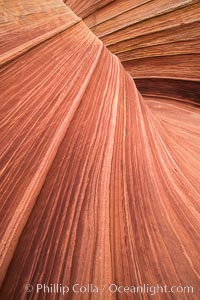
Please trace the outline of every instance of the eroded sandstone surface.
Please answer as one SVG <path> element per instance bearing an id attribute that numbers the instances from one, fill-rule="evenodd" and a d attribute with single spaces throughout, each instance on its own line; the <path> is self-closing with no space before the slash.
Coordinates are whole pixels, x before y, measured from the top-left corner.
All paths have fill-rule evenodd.
<path id="1" fill-rule="evenodd" d="M 200 299 L 199 287 L 200 279 L 199 243 L 200 221 L 199 215 L 200 193 L 200 137 L 199 133 L 200 115 L 198 93 L 199 82 L 198 39 L 199 5 L 197 1 L 88 1 L 85 7 L 83 1 L 71 1 L 49 0 L 43 1 L 9 0 L 0 2 L 0 82 L 1 144 L 0 163 L 1 169 L 0 232 L 0 299 L 128 299 L 152 299 L 150 294 L 110 293 L 107 288 L 102 293 L 75 293 L 71 291 L 64 296 L 60 294 L 37 293 L 35 288 L 37 284 L 87 285 L 92 283 L 99 287 L 113 283 L 123 286 L 141 285 L 194 286 L 194 294 L 155 294 L 154 299 Z M 25 292 L 27 283 L 34 287 L 30 294 Z"/>

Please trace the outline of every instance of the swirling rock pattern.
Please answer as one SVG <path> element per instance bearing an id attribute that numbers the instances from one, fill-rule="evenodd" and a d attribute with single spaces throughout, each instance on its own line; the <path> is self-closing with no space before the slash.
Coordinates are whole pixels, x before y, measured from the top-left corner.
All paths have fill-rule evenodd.
<path id="1" fill-rule="evenodd" d="M 183 86 L 187 99 L 189 94 L 194 100 L 199 100 L 199 92 L 200 70 L 199 66 L 200 56 L 200 45 L 199 41 L 200 35 L 200 6 L 199 1 L 191 0 L 186 0 L 182 1 L 178 0 L 156 0 L 152 1 L 146 0 L 121 0 L 111 1 L 105 5 L 104 1 L 87 1 L 87 5 L 84 1 L 66 1 L 78 15 L 82 17 L 90 29 L 101 39 L 111 52 L 118 56 L 126 70 L 131 74 L 135 81 L 137 86 L 143 95 L 163 96 L 172 97 L 171 90 L 176 98 L 183 94 Z M 96 4 L 96 10 L 93 9 Z"/>
<path id="2" fill-rule="evenodd" d="M 70 9 L 61 1 L 21 1 L 2 1 L 0 74 L 1 90 L 1 147 L 0 268 L 0 299 L 62 299 L 62 295 L 37 294 L 35 290 L 31 294 L 25 295 L 25 285 L 29 283 L 34 286 L 38 283 L 84 284 L 91 283 L 101 286 L 114 282 L 125 286 L 149 284 L 153 285 L 194 286 L 195 294 L 162 295 L 157 294 L 154 299 L 199 299 L 200 266 L 199 255 L 199 243 L 200 221 L 199 217 L 200 167 L 199 105 L 197 101 L 198 66 L 181 69 L 182 64 L 180 52 L 172 63 L 184 90 L 180 95 L 174 76 L 166 79 L 171 89 L 164 100 L 163 96 L 167 90 L 160 76 L 152 78 L 148 85 L 138 81 L 146 96 L 145 102 L 132 79 L 133 63 L 127 62 L 135 57 L 141 61 L 152 52 L 145 51 L 148 41 L 143 39 L 143 51 L 128 49 L 119 55 L 123 65 Z M 96 34 L 100 33 L 105 44 L 111 24 L 109 15 L 115 15 L 118 1 L 88 1 L 85 8 L 82 1 L 66 1 L 78 15 L 85 18 L 86 24 L 96 15 L 105 15 L 109 22 L 105 27 L 95 20 Z M 194 15 L 198 13 L 196 1 L 167 1 L 160 1 L 163 10 Z M 112 295 L 106 291 L 102 294 L 67 294 L 64 299 L 128 299 L 126 294 Z M 197 59 L 195 38 L 189 40 L 184 52 L 192 47 Z M 160 66 L 162 57 L 158 55 L 157 74 L 165 74 L 165 68 Z M 130 299 L 152 299 L 148 294 L 132 295 Z M 120 29 L 122 40 L 116 42 L 128 46 L 124 33 Z M 154 44 L 152 53 L 160 53 L 164 51 Z M 155 73 L 149 57 L 146 62 L 150 67 L 149 74 Z M 125 1 L 121 10 L 127 10 L 131 1 Z M 159 39 L 167 37 L 167 32 L 158 32 Z M 145 71 L 136 64 L 135 73 Z M 133 1 L 139 5 L 153 1 Z M 146 16 L 150 14 L 154 6 L 150 6 Z M 163 24 L 167 22 L 167 16 L 161 14 L 164 19 Z M 108 48 L 117 47 L 112 41 Z M 196 28 L 189 24 L 192 33 Z M 110 37 L 113 42 L 115 37 L 114 32 Z M 195 64 L 191 58 L 187 64 Z M 168 50 L 173 49 L 169 41 Z M 119 27 L 123 23 L 119 17 Z M 191 49 L 188 58 L 193 56 Z M 123 64 L 130 73 L 125 71 Z"/>

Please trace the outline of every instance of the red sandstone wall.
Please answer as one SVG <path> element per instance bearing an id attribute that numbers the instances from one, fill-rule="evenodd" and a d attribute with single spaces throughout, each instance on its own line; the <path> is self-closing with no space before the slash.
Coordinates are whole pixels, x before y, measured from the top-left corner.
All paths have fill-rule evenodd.
<path id="1" fill-rule="evenodd" d="M 123 63 L 109 52 L 103 44 L 74 13 L 60 1 L 23 1 L 1 1 L 0 111 L 1 141 L 0 158 L 1 174 L 0 213 L 0 299 L 7 299 L 127 299 L 126 293 L 111 295 L 107 288 L 111 282 L 124 286 L 143 285 L 193 286 L 194 294 L 155 294 L 154 299 L 200 299 L 199 284 L 199 244 L 200 159 L 199 154 L 200 144 L 199 127 L 200 121 L 199 106 L 197 102 L 198 64 L 197 22 L 198 8 L 196 1 L 159 1 L 158 17 L 147 17 L 155 12 L 155 7 L 148 3 L 138 7 L 138 13 L 132 18 L 135 8 L 130 11 L 130 5 L 136 6 L 142 2 L 124 1 L 119 14 L 119 0 L 109 4 L 105 1 L 87 2 L 85 8 L 80 1 L 67 3 L 79 11 L 89 25 L 94 11 L 96 22 L 91 29 L 99 35 L 110 50 L 118 54 Z M 96 294 L 83 294 L 52 295 L 36 292 L 36 283 L 60 283 L 66 285 L 93 283 L 100 287 L 106 285 L 105 293 Z M 147 96 L 145 101 L 137 90 L 132 78 L 125 70 L 123 66 L 133 74 L 137 74 L 138 82 Z M 131 294 L 129 299 L 151 299 L 150 294 Z M 118 20 L 120 31 L 113 27 L 110 16 Z M 124 26 L 121 17 L 124 13 L 131 27 Z M 27 284 L 31 284 L 34 290 L 28 294 L 24 293 Z M 138 41 L 138 48 L 131 42 L 132 38 Z M 175 36 L 181 38 L 183 43 L 177 40 L 173 46 Z M 142 81 L 145 73 L 151 81 Z M 164 77 L 171 67 L 171 75 Z M 177 81 L 182 84 L 182 95 Z M 143 12 L 147 20 L 141 20 Z M 163 86 L 163 77 L 168 84 Z M 102 23 L 102 17 L 109 19 Z"/>
<path id="2" fill-rule="evenodd" d="M 136 81 L 137 86 L 143 95 L 160 95 L 169 97 L 173 96 L 171 90 L 176 98 L 184 97 L 199 100 L 199 92 L 200 70 L 199 66 L 200 56 L 200 45 L 199 41 L 200 35 L 200 6 L 199 1 L 159 0 L 155 1 L 143 0 L 116 0 L 103 7 L 98 8 L 86 17 L 80 13 L 76 0 L 69 3 L 76 13 L 82 17 L 90 29 L 101 39 L 111 52 L 117 55 L 125 68 L 132 76 Z M 81 1 L 82 5 L 89 12 L 88 4 L 93 5 L 88 1 Z M 103 1 L 98 1 L 98 5 L 103 4 Z"/>

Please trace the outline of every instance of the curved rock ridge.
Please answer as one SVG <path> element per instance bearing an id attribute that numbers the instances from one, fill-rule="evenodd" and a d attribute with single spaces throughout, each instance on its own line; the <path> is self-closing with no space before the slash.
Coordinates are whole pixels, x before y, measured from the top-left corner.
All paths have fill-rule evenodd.
<path id="1" fill-rule="evenodd" d="M 162 92 L 162 82 L 157 97 L 147 97 L 145 102 L 135 85 L 130 74 L 125 71 L 121 63 L 71 10 L 66 7 L 58 0 L 41 2 L 42 1 L 7 1 L 1 2 L 3 9 L 1 31 L 9 43 L 2 46 L 3 59 L 0 69 L 1 150 L 0 154 L 1 176 L 0 211 L 0 299 L 128 299 L 152 299 L 150 293 L 128 294 L 124 293 L 112 294 L 106 288 L 112 283 L 124 286 L 162 285 L 173 286 L 192 286 L 195 293 L 169 294 L 155 294 L 154 299 L 199 299 L 200 265 L 199 257 L 200 249 L 200 224 L 199 211 L 200 189 L 200 142 L 199 129 L 200 113 L 198 103 L 194 103 L 188 93 L 176 100 L 176 91 L 171 93 L 170 99 L 159 96 Z M 69 293 L 64 296 L 60 294 L 36 293 L 36 284 L 58 284 L 73 286 L 76 282 L 82 286 L 91 283 L 99 287 L 106 286 L 104 293 Z M 12 37 L 12 27 L 16 14 L 18 19 L 17 28 L 24 29 L 15 32 L 16 36 Z M 28 294 L 24 293 L 27 284 L 31 284 L 34 290 Z M 34 11 L 30 29 L 23 24 L 30 24 L 30 13 Z M 44 9 L 46 17 L 41 20 L 40 9 Z M 51 36 L 47 34 L 57 27 L 58 31 Z M 58 28 L 50 17 L 52 12 L 54 21 L 59 20 Z M 35 41 L 35 38 L 45 34 L 46 38 Z M 28 41 L 29 47 L 23 47 Z"/>
<path id="2" fill-rule="evenodd" d="M 69 4 L 77 14 L 84 18 L 85 22 L 92 31 L 101 39 L 111 52 L 117 55 L 125 68 L 132 76 L 135 80 L 136 84 L 143 95 L 149 95 L 171 97 L 171 90 L 173 90 L 176 98 L 183 97 L 183 85 L 185 92 L 185 99 L 188 99 L 188 93 L 191 97 L 191 100 L 199 101 L 200 94 L 199 92 L 200 70 L 199 66 L 200 56 L 200 5 L 199 1 L 193 0 L 156 0 L 152 1 L 148 0 L 117 0 L 103 6 L 104 1 L 97 1 L 98 5 L 95 10 L 91 12 L 90 8 L 94 6 L 94 1 L 81 1 L 82 5 L 82 10 L 80 10 L 77 0 L 70 0 Z"/>
<path id="3" fill-rule="evenodd" d="M 71 7 L 74 12 L 82 18 L 86 18 L 87 17 L 98 10 L 104 7 L 113 2 L 115 2 L 115 0 L 91 0 L 87 1 L 77 0 L 64 0 L 65 3 L 70 7 Z"/>
<path id="4" fill-rule="evenodd" d="M 0 0 L 0 28 L 1 32 L 0 39 L 0 65 L 2 65 L 27 51 L 33 47 L 62 31 L 65 30 L 81 20 L 60 0 L 46 0 L 42 2 L 33 0 L 27 2 L 27 0 L 8 0 L 6 1 Z"/>

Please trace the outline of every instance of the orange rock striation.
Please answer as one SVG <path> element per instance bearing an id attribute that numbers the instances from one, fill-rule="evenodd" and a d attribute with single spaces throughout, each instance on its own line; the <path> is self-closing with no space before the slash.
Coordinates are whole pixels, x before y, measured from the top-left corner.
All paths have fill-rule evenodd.
<path id="1" fill-rule="evenodd" d="M 200 193 L 200 142 L 199 129 L 200 113 L 195 90 L 191 94 L 191 87 L 198 83 L 198 66 L 194 64 L 192 52 L 185 56 L 190 57 L 188 68 L 181 69 L 183 54 L 172 55 L 173 77 L 165 80 L 171 88 L 167 99 L 163 99 L 166 89 L 158 72 L 165 74 L 161 61 L 167 48 L 160 49 L 157 44 L 153 46 L 160 54 L 153 58 L 157 69 L 156 78 L 146 85 L 142 82 L 143 90 L 147 89 L 147 94 L 158 83 L 159 90 L 152 93 L 160 97 L 146 97 L 146 103 L 138 91 L 132 78 L 124 69 L 118 58 L 110 53 L 103 44 L 88 28 L 61 0 L 44 1 L 1 1 L 0 99 L 1 103 L 1 137 L 0 252 L 0 299 L 128 299 L 152 299 L 150 293 L 142 294 L 110 293 L 107 287 L 112 283 L 124 286 L 141 285 L 193 286 L 194 294 L 155 294 L 154 299 L 199 299 L 200 267 L 199 255 L 200 251 L 199 235 L 200 229 L 199 207 Z M 116 4 L 121 1 L 89 1 L 84 9 L 81 1 L 66 1 L 73 9 L 77 8 L 88 24 L 93 15 L 108 18 L 107 25 L 95 20 L 95 29 L 107 45 L 108 32 L 113 30 L 109 15 L 119 14 Z M 67 293 L 64 298 L 61 294 L 36 293 L 35 286 L 39 283 L 47 284 L 57 283 L 71 286 L 76 283 L 83 285 L 91 283 L 99 287 L 106 285 L 104 293 Z M 134 53 L 138 53 L 137 60 L 148 63 L 147 78 L 154 70 L 147 50 L 147 40 L 143 40 L 142 52 L 127 48 L 128 54 L 123 49 L 120 59 L 125 58 L 124 66 L 132 73 L 135 65 L 136 74 L 144 74 L 144 69 L 132 61 Z M 196 1 L 167 1 L 157 10 L 167 24 L 167 16 L 160 14 L 159 9 L 191 14 L 198 13 Z M 115 30 L 121 37 L 117 36 L 116 41 L 129 47 L 125 35 L 121 30 Z M 177 97 L 176 73 L 183 86 L 187 88 Z M 187 52 L 191 44 L 196 59 L 196 44 L 188 36 Z M 120 12 L 127 11 L 127 22 L 130 1 L 124 1 Z M 25 288 L 29 282 L 34 288 L 31 294 L 25 294 Z M 109 36 L 111 42 L 108 48 L 115 47 L 115 33 Z M 167 29 L 157 33 L 160 39 L 167 37 Z M 144 13 L 148 16 L 153 8 L 149 5 L 149 10 Z M 168 47 L 175 50 L 170 41 Z M 143 30 L 151 28 L 144 24 Z M 194 32 L 193 25 L 189 24 L 190 29 Z M 152 1 L 133 1 L 139 3 Z"/>
<path id="2" fill-rule="evenodd" d="M 84 1 L 72 0 L 67 2 L 78 15 L 82 17 L 90 29 L 101 39 L 111 52 L 118 56 L 126 70 L 131 74 L 135 81 L 137 86 L 143 95 L 154 96 L 159 96 L 189 99 L 199 101 L 199 92 L 200 70 L 199 66 L 200 58 L 200 4 L 198 0 L 156 0 L 152 1 L 148 0 L 121 0 L 111 1 L 105 5 L 104 1 Z"/>

